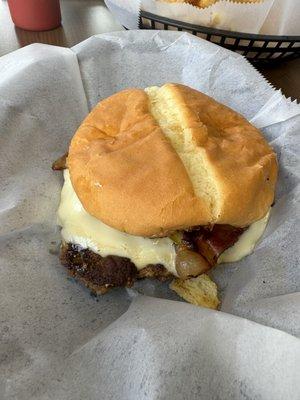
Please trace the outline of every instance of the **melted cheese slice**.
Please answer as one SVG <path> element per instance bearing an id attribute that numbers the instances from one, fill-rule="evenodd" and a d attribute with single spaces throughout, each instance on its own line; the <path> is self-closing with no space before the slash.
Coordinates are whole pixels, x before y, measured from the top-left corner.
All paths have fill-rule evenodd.
<path id="1" fill-rule="evenodd" d="M 58 211 L 58 216 L 59 224 L 62 228 L 61 233 L 65 242 L 79 245 L 83 248 L 87 248 L 104 257 L 110 255 L 115 255 L 129 258 L 136 265 L 137 269 L 141 269 L 150 264 L 162 264 L 171 273 L 176 276 L 175 259 L 176 255 L 173 241 L 168 238 L 157 238 L 153 239 L 130 235 L 110 227 L 86 212 L 76 194 L 72 186 L 68 170 L 64 170 L 64 185 L 61 194 L 61 199 Z M 243 257 L 251 253 L 256 243 L 263 233 L 268 220 L 269 212 L 264 218 L 252 224 L 241 236 L 236 244 L 224 252 L 219 258 L 218 262 L 231 262 L 240 260 Z"/>
<path id="2" fill-rule="evenodd" d="M 163 264 L 172 274 L 177 276 L 175 265 L 175 249 L 173 241 L 168 238 L 158 238 L 152 239 L 126 234 L 108 226 L 85 211 L 72 186 L 68 170 L 64 170 L 64 176 L 65 182 L 61 194 L 61 200 L 58 212 L 59 223 L 62 228 L 61 235 L 66 242 L 80 245 L 83 248 L 88 248 L 102 256 L 115 255 L 130 258 L 132 262 L 136 265 L 137 269 L 141 269 L 150 264 Z"/>
<path id="3" fill-rule="evenodd" d="M 270 209 L 265 217 L 257 221 L 250 225 L 248 229 L 242 234 L 237 242 L 231 247 L 226 250 L 219 256 L 218 260 L 218 264 L 225 262 L 235 262 L 240 260 L 244 257 L 250 254 L 253 250 L 257 242 L 262 235 L 266 227 L 270 213 Z"/>

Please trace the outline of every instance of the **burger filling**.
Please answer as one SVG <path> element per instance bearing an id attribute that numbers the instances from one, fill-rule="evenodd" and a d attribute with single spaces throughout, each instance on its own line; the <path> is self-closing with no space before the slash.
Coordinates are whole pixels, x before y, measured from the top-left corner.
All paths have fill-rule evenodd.
<path id="1" fill-rule="evenodd" d="M 61 200 L 58 212 L 59 223 L 62 228 L 61 234 L 65 243 L 62 254 L 62 262 L 74 271 L 76 265 L 77 275 L 84 266 L 81 272 L 89 281 L 94 280 L 110 286 L 129 286 L 135 278 L 148 277 L 166 277 L 172 275 L 186 278 L 199 275 L 218 263 L 237 261 L 252 252 L 255 244 L 261 236 L 267 223 L 269 213 L 262 219 L 254 223 L 247 228 L 238 228 L 227 225 L 215 225 L 211 227 L 196 227 L 189 231 L 174 232 L 170 237 L 158 238 L 147 238 L 126 234 L 108 226 L 85 211 L 72 186 L 68 170 L 64 169 L 64 184 L 61 195 Z M 95 265 L 102 265 L 103 270 L 110 270 L 115 265 L 114 271 L 123 270 L 113 284 L 108 278 L 103 277 L 99 280 L 99 268 L 91 268 L 91 264 Z M 128 268 L 129 274 L 124 273 Z"/>

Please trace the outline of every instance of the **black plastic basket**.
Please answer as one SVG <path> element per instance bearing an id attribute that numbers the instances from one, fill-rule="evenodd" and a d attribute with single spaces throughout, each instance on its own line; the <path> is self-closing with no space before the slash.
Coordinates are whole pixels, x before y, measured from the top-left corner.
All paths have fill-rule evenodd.
<path id="1" fill-rule="evenodd" d="M 141 11 L 139 25 L 140 29 L 171 30 L 187 32 L 234 51 L 246 57 L 251 62 L 257 64 L 272 64 L 281 61 L 285 61 L 295 59 L 300 56 L 300 36 L 280 36 L 268 35 L 250 34 L 217 29 L 196 25 L 174 20 L 153 14 L 145 11 Z"/>

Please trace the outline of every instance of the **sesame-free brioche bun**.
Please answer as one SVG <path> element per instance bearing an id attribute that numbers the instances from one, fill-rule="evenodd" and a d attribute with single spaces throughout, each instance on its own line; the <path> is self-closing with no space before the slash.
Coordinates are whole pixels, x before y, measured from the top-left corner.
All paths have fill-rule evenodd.
<path id="1" fill-rule="evenodd" d="M 259 131 L 239 114 L 202 93 L 182 85 L 169 83 L 161 87 L 124 90 L 100 102 L 85 119 L 71 141 L 67 163 L 74 189 L 87 212 L 113 228 L 131 234 L 149 237 L 165 235 L 177 229 L 186 229 L 197 225 L 226 224 L 241 227 L 247 226 L 265 215 L 273 201 L 277 172 L 276 156 Z"/>

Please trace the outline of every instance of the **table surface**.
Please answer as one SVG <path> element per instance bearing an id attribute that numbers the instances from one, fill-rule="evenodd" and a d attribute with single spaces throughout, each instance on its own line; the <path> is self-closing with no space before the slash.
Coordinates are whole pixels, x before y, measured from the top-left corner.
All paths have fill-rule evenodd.
<path id="1" fill-rule="evenodd" d="M 0 56 L 32 43 L 36 42 L 68 47 L 70 47 L 84 40 L 90 36 L 99 33 L 121 29 L 118 23 L 113 21 L 109 12 L 101 0 L 61 0 L 62 18 L 62 27 L 50 31 L 42 32 L 32 32 L 23 30 L 15 27 L 10 17 L 8 6 L 6 0 L 0 0 Z M 288 97 L 300 100 L 300 59 L 288 62 L 284 62 L 276 66 L 264 67 L 260 67 L 259 70 L 274 87 L 281 88 L 284 94 Z"/>

